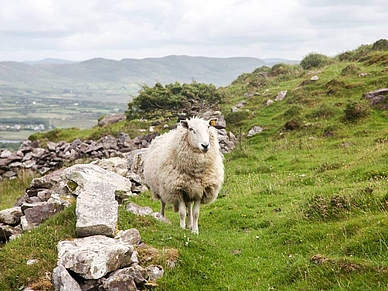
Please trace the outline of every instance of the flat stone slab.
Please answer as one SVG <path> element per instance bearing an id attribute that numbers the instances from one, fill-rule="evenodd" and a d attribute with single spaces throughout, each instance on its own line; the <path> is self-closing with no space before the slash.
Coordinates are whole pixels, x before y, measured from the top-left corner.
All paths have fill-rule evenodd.
<path id="1" fill-rule="evenodd" d="M 77 236 L 80 237 L 90 236 L 99 234 L 113 237 L 115 232 L 118 218 L 118 203 L 116 200 L 116 193 L 127 193 L 131 194 L 131 182 L 127 179 L 115 173 L 103 169 L 97 165 L 87 164 L 78 164 L 64 170 L 63 177 L 73 185 L 68 185 L 73 189 L 73 194 L 78 196 L 76 204 L 76 214 L 77 218 L 76 227 Z"/>

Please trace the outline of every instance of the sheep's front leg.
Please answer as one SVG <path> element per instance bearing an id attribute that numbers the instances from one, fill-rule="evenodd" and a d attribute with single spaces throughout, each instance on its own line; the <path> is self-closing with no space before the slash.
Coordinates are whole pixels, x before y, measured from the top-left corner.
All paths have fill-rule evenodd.
<path id="1" fill-rule="evenodd" d="M 186 221 L 186 204 L 182 201 L 180 202 L 179 203 L 179 210 L 180 222 L 180 226 L 181 228 L 185 229 L 186 224 L 185 219 Z"/>
<path id="2" fill-rule="evenodd" d="M 197 234 L 199 234 L 198 225 L 199 214 L 201 201 L 199 200 L 198 200 L 194 202 L 193 211 L 193 222 L 192 233 Z"/>
<path id="3" fill-rule="evenodd" d="M 193 225 L 193 211 L 192 206 L 193 208 L 193 204 L 192 202 L 188 202 L 186 205 L 188 210 L 188 229 L 192 229 Z"/>

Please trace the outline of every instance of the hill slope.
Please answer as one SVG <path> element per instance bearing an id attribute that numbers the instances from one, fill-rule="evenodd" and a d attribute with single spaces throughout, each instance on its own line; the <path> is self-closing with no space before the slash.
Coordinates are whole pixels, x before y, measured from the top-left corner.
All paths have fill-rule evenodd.
<path id="1" fill-rule="evenodd" d="M 243 74 L 229 86 L 221 89 L 228 97 L 223 109 L 230 129 L 239 135 L 240 143 L 234 152 L 227 155 L 225 161 L 226 179 L 218 199 L 212 204 L 201 207 L 200 222 L 201 234 L 197 236 L 179 228 L 179 216 L 168 208 L 166 214 L 173 224 L 161 224 L 151 218 L 135 216 L 120 207 L 119 229 L 137 228 L 146 244 L 162 249 L 175 248 L 179 250 L 179 261 L 172 270 L 163 262 L 166 272 L 154 290 L 386 290 L 388 285 L 388 228 L 387 217 L 388 205 L 387 182 L 388 157 L 387 96 L 383 95 L 381 104 L 374 105 L 364 98 L 365 93 L 387 87 L 388 51 L 356 50 L 342 54 L 325 65 L 305 70 L 298 66 L 279 65 L 272 68 L 260 68 L 251 73 Z M 6 271 L 0 274 L 0 284 L 15 289 L 29 282 L 37 282 L 53 269 L 56 263 L 55 242 L 43 243 L 43 238 L 52 237 L 54 241 L 71 236 L 74 228 L 74 209 L 69 209 L 30 233 L 21 240 L 12 241 L 3 248 L 0 254 L 0 264 L 4 265 Z M 159 204 L 150 200 L 150 193 L 132 198 L 135 203 L 158 210 Z M 26 274 L 25 257 L 38 258 L 34 275 Z M 249 138 L 245 135 L 252 126 L 262 126 L 262 132 Z M 229 113 L 231 108 L 244 100 L 244 104 L 238 112 Z M 287 91 L 286 98 L 275 101 L 279 91 Z"/>

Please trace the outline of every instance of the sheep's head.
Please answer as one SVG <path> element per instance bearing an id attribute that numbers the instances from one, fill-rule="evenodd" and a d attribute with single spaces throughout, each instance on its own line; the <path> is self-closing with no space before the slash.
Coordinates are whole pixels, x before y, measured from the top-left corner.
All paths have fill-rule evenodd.
<path id="1" fill-rule="evenodd" d="M 205 120 L 197 117 L 193 117 L 195 118 L 180 121 L 183 128 L 187 129 L 188 133 L 188 141 L 192 147 L 197 149 L 204 153 L 208 151 L 210 147 L 210 138 L 209 133 L 210 127 L 215 125 L 217 123 L 217 119 L 215 118 L 209 120 Z"/>

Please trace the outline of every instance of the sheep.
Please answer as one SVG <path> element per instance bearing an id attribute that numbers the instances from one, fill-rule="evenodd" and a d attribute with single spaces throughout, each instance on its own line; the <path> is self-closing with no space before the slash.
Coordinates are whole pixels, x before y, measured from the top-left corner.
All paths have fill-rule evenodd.
<path id="1" fill-rule="evenodd" d="M 166 204 L 173 204 L 175 212 L 179 211 L 180 223 L 180 228 L 186 228 L 186 211 L 188 211 L 187 220 L 187 226 L 194 234 L 198 234 L 198 223 L 200 204 L 208 204 L 214 202 L 217 197 L 224 180 L 224 171 L 223 158 L 218 141 L 216 128 L 212 127 L 218 122 L 216 118 L 205 120 L 198 117 L 194 117 L 190 119 L 182 120 L 176 129 L 170 131 L 154 139 L 149 147 L 149 151 L 144 161 L 144 176 L 145 182 L 150 188 L 153 198 L 161 201 L 160 214 L 164 216 Z"/>

